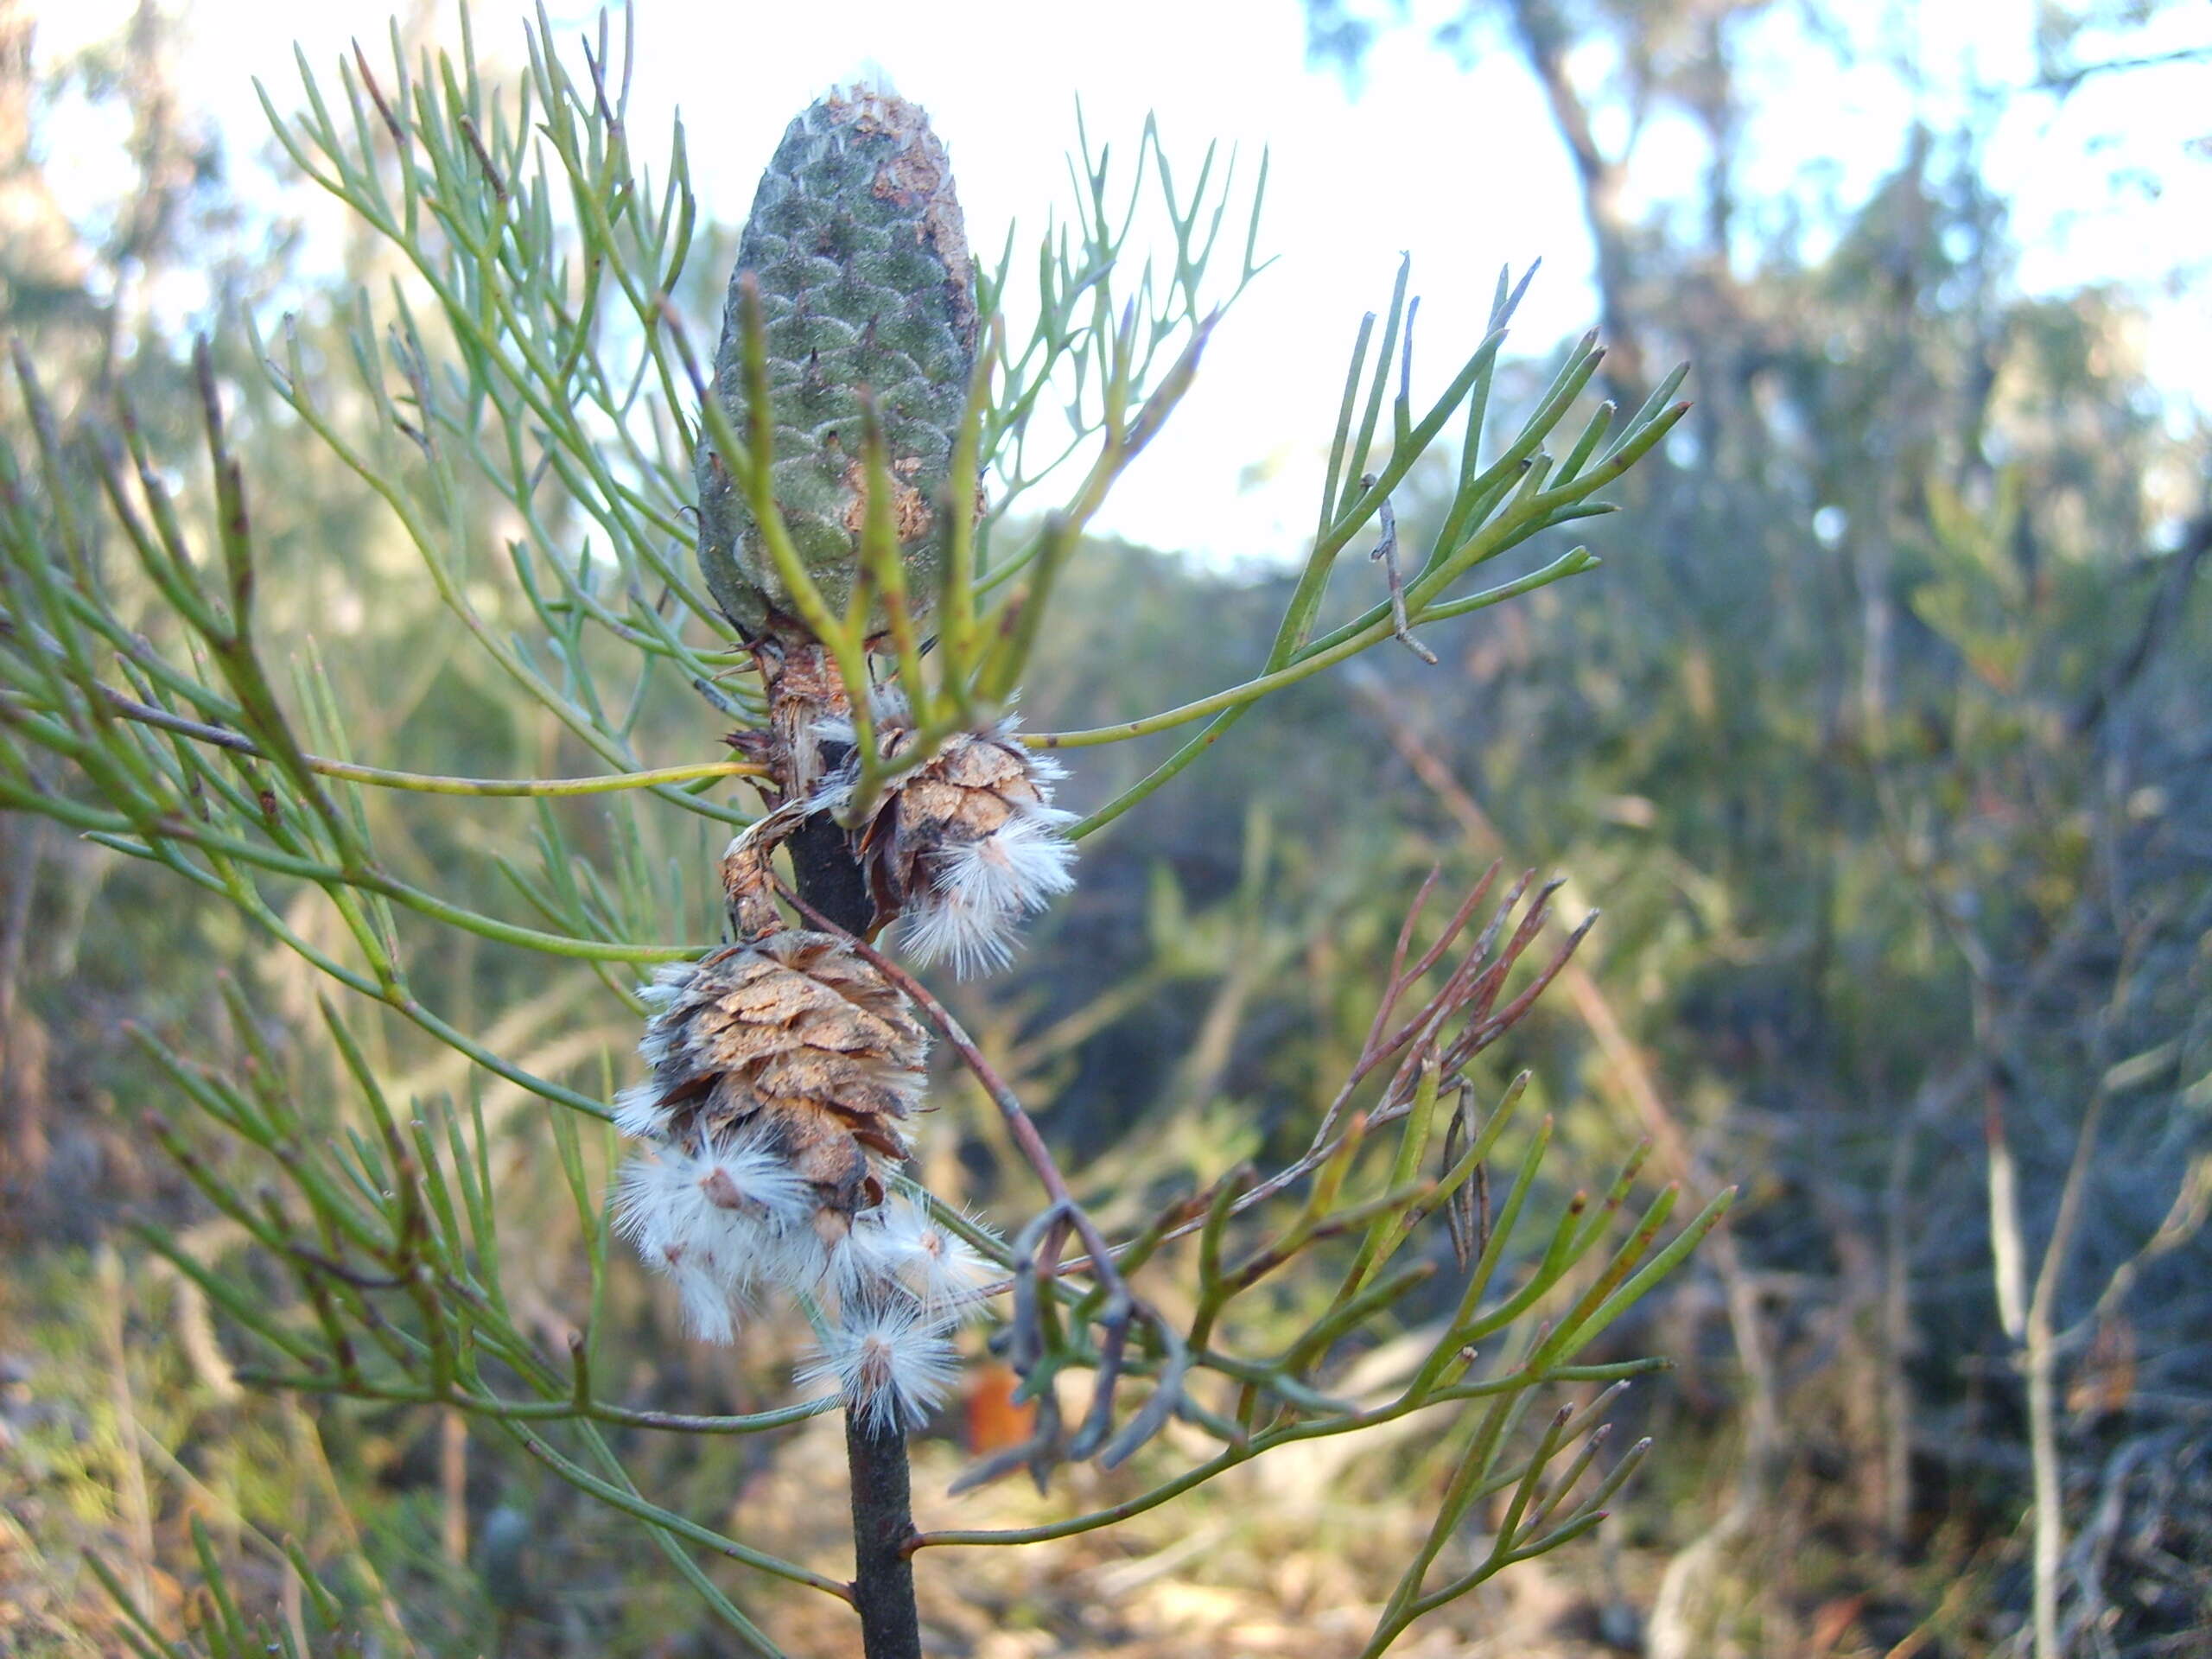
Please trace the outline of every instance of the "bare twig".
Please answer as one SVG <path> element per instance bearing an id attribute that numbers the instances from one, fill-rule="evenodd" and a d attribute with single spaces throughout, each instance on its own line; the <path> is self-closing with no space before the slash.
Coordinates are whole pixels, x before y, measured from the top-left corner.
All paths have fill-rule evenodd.
<path id="1" fill-rule="evenodd" d="M 1343 1146 L 1350 1130 L 1339 1127 L 1358 1087 L 1388 1059 L 1403 1055 L 1380 1101 L 1363 1116 L 1367 1132 L 1399 1120 L 1410 1109 L 1423 1057 L 1436 1052 L 1444 1071 L 1440 1086 L 1459 1087 L 1459 1069 L 1493 1043 L 1529 1011 L 1537 992 L 1560 974 L 1586 934 L 1594 915 L 1573 931 L 1540 974 L 1530 993 L 1516 998 L 1503 1013 L 1490 1018 L 1491 1006 L 1512 963 L 1541 929 L 1553 883 L 1543 890 L 1501 957 L 1492 957 L 1497 938 L 1533 877 L 1523 874 L 1458 969 L 1421 1009 L 1385 1038 L 1370 1034 L 1304 1154 L 1275 1173 L 1253 1184 L 1230 1204 L 1230 1215 L 1240 1215 L 1296 1184 L 1327 1162 Z M 1386 988 L 1374 1028 L 1382 1027 L 1404 991 L 1441 957 L 1462 928 L 1497 872 L 1494 864 L 1448 923 L 1444 937 L 1413 966 L 1395 976 Z M 1196 1217 L 1168 1229 L 1160 1242 L 1179 1239 L 1199 1230 L 1206 1223 Z M 1440 1040 L 1446 1027 L 1464 1014 L 1466 1025 L 1448 1045 Z M 1065 1263 L 1066 1272 L 1090 1266 L 1088 1257 Z"/>
<path id="2" fill-rule="evenodd" d="M 1394 637 L 1427 664 L 1436 665 L 1440 660 L 1433 652 L 1412 637 L 1403 590 L 1402 575 L 1398 557 L 1398 540 L 1395 508 L 1387 495 L 1378 506 L 1379 535 L 1370 558 L 1384 565 Z M 1361 478 L 1362 487 L 1372 490 L 1377 480 L 1376 475 L 1369 473 Z"/>

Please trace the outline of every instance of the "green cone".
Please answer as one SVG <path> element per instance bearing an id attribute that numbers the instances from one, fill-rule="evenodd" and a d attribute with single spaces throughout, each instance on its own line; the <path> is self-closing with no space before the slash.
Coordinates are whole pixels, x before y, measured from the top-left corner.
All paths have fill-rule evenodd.
<path id="1" fill-rule="evenodd" d="M 754 272 L 765 321 L 771 406 L 775 422 L 774 496 L 801 558 L 833 610 L 842 613 L 855 582 L 865 505 L 861 391 L 874 392 L 897 490 L 893 503 L 913 608 L 925 610 L 937 597 L 948 464 L 972 368 L 977 329 L 966 235 L 945 152 L 919 106 L 885 93 L 858 89 L 818 100 L 791 124 L 761 180 L 741 243 L 715 363 L 715 392 L 741 436 L 749 435 L 741 322 L 741 278 Z M 713 596 L 734 621 L 751 632 L 797 629 L 797 607 L 777 574 L 741 487 L 703 440 L 695 463 L 701 511 L 700 566 Z"/>

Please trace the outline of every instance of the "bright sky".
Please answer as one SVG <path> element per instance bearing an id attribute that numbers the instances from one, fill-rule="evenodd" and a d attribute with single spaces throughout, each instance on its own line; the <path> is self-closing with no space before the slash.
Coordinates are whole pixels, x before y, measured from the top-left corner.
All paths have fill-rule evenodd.
<path id="1" fill-rule="evenodd" d="M 950 150 L 975 246 L 995 251 L 1010 219 L 1041 230 L 1044 207 L 1063 201 L 1078 94 L 1091 132 L 1129 150 L 1149 110 L 1187 174 L 1210 138 L 1273 155 L 1262 250 L 1281 255 L 1218 334 L 1198 385 L 1166 439 L 1124 482 L 1104 529 L 1226 560 L 1293 555 L 1312 524 L 1319 464 L 1359 315 L 1386 302 L 1400 249 L 1409 251 L 1422 306 L 1415 392 L 1438 390 L 1478 336 L 1497 266 L 1544 257 L 1516 336 L 1535 351 L 1593 321 L 1588 248 L 1568 164 L 1531 79 L 1503 52 L 1465 72 L 1413 29 L 1386 34 L 1355 98 L 1332 72 L 1306 67 L 1300 0 L 1119 0 L 1109 6 L 1028 0 L 841 0 L 832 6 L 639 0 L 632 130 L 643 142 L 681 107 L 702 207 L 718 219 L 741 220 L 760 170 L 791 116 L 823 91 L 878 65 L 901 92 L 925 104 Z M 2196 409 L 2212 377 L 2212 302 L 2206 298 L 2212 158 L 2183 153 L 2212 127 L 2212 66 L 2090 80 L 2062 107 L 2037 95 L 2014 99 L 1997 125 L 1988 159 L 1993 182 L 2012 195 L 2025 284 L 2044 289 L 2100 281 L 2138 284 L 2154 311 L 2151 342 L 2157 378 Z M 1748 135 L 1749 194 L 1827 184 L 1848 204 L 1895 163 L 1915 103 L 1940 128 L 1958 114 L 1964 84 L 2024 85 L 2032 76 L 2028 7 L 2019 0 L 1930 0 L 1866 8 L 1866 43 L 1908 50 L 1925 73 L 1916 96 L 1877 62 L 1848 73 L 1805 42 L 1787 8 L 1772 10 L 1743 66 L 1764 112 Z M 355 34 L 382 60 L 385 8 L 266 0 L 191 0 L 192 42 L 176 73 L 184 102 L 218 118 L 239 157 L 258 149 L 264 124 L 249 82 L 259 76 L 282 105 L 297 85 L 291 41 L 334 82 L 334 62 Z M 131 0 L 74 0 L 41 8 L 39 55 L 48 60 L 120 27 Z M 92 192 L 121 168 L 112 137 L 87 132 L 53 144 L 49 170 L 76 172 Z M 1687 193 L 1701 162 L 1688 134 L 1660 126 L 1643 138 L 1652 175 Z M 480 54 L 512 60 L 521 54 L 521 7 L 480 0 L 474 11 Z M 2151 48 L 2212 40 L 2212 6 L 2182 6 Z M 556 34 L 572 45 L 596 8 L 551 3 Z M 2163 181 L 2164 196 L 2112 183 L 2133 168 Z M 441 0 L 438 38 L 458 51 L 459 32 Z M 1457 7 L 1415 0 L 1415 17 Z"/>

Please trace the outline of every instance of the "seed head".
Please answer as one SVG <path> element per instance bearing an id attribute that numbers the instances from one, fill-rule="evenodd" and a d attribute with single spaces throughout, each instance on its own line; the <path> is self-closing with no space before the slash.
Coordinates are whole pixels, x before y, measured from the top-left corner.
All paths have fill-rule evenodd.
<path id="1" fill-rule="evenodd" d="M 733 1332 L 732 1311 L 760 1281 L 786 1281 L 793 1252 L 791 1240 L 814 1208 L 813 1193 L 785 1161 L 753 1136 L 741 1133 L 715 1140 L 694 1151 L 666 1144 L 626 1164 L 620 1173 L 614 1204 L 614 1225 L 653 1269 L 671 1279 L 679 1288 L 688 1327 L 704 1339 L 726 1342 Z"/>
<path id="2" fill-rule="evenodd" d="M 799 1186 L 810 1189 L 815 1208 L 844 1217 L 881 1202 L 884 1167 L 910 1155 L 902 1125 L 918 1107 L 927 1038 L 905 996 L 840 938 L 785 929 L 659 972 L 644 994 L 656 1006 L 640 1046 L 652 1073 L 616 1098 L 616 1122 L 624 1131 L 705 1155 L 709 1148 L 741 1145 L 781 1166 Z M 734 1192 L 749 1190 L 733 1169 Z"/>
<path id="3" fill-rule="evenodd" d="M 677 1282 L 690 1328 L 707 1340 L 728 1341 L 734 1332 L 732 1310 L 757 1285 L 812 1291 L 827 1279 L 855 1217 L 882 1205 L 890 1168 L 908 1158 L 904 1123 L 918 1108 L 927 1039 L 906 996 L 838 936 L 781 928 L 770 921 L 769 931 L 693 962 L 662 969 L 639 995 L 652 1011 L 640 1046 L 649 1075 L 616 1096 L 616 1124 L 653 1147 L 622 1170 L 615 1200 L 616 1224 L 651 1267 Z M 731 856 L 743 875 L 765 861 L 758 849 L 741 847 Z M 752 918 L 771 902 L 747 888 L 743 914 Z"/>
<path id="4" fill-rule="evenodd" d="M 950 1338 L 950 1324 L 928 1316 L 907 1297 L 848 1300 L 837 1323 L 828 1330 L 811 1360 L 799 1369 L 796 1379 L 802 1388 L 835 1380 L 850 1411 L 873 1429 L 911 1431 L 922 1426 L 947 1395 L 959 1371 L 957 1356 Z"/>
<path id="5" fill-rule="evenodd" d="M 1008 718 L 985 732 L 957 734 L 931 758 L 895 780 L 874 815 L 859 833 L 856 847 L 880 919 L 900 918 L 898 943 L 921 963 L 947 960 L 962 977 L 1001 967 L 1011 959 L 1019 924 L 1072 886 L 1073 849 L 1062 831 L 1074 816 L 1051 806 L 1052 786 L 1062 774 L 1057 761 L 1030 753 L 1014 739 L 1016 722 Z M 892 709 L 880 728 L 885 758 L 895 759 L 912 747 L 916 736 Z M 850 787 L 857 769 L 848 767 L 824 791 L 827 804 Z"/>
<path id="6" fill-rule="evenodd" d="M 882 1207 L 859 1217 L 838 1255 L 838 1279 L 846 1296 L 864 1298 L 893 1290 L 912 1299 L 926 1315 L 957 1322 L 982 1318 L 988 1310 L 982 1290 L 1000 1275 L 994 1263 L 923 1205 L 903 1195 L 893 1195 Z"/>

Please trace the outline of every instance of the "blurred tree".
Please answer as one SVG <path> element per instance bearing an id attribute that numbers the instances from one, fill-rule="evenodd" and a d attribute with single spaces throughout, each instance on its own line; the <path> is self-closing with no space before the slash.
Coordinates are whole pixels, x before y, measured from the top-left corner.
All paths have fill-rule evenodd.
<path id="1" fill-rule="evenodd" d="M 1783 233 L 1747 244 L 1730 182 L 1757 86 L 1741 81 L 1732 43 L 1766 8 L 1590 5 L 1504 0 L 1453 13 L 1437 32 L 1447 45 L 1511 45 L 1543 89 L 1583 189 L 1610 333 L 1699 363 L 1694 464 L 1649 472 L 1633 538 L 1593 534 L 1632 595 L 1599 613 L 1535 609 L 1533 638 L 1491 639 L 1464 690 L 1421 683 L 1427 743 L 1505 836 L 1609 882 L 1605 970 L 1658 1064 L 1659 1096 L 1769 1183 L 1742 1232 L 1753 1275 L 1809 1274 L 1796 1294 L 1760 1293 L 1760 1321 L 1785 1361 L 1842 1344 L 1790 1393 L 1791 1445 L 1671 1573 L 1650 1632 L 1656 1652 L 1703 1651 L 1733 1601 L 1777 1621 L 1834 1592 L 1839 1577 L 1778 1541 L 1822 1522 L 1805 1478 L 1825 1459 L 1862 1471 L 1828 1491 L 1866 1526 L 1841 1587 L 1912 1597 L 1874 1549 L 1888 1540 L 1909 1579 L 1941 1508 L 1978 1492 L 2001 1533 L 2032 1486 L 2026 1572 L 1991 1599 L 2044 1654 L 2078 1645 L 2108 1616 L 2145 1643 L 2197 1627 L 2206 1608 L 2149 1554 L 2108 1580 L 2120 1514 L 2191 1538 L 2208 1523 L 2127 1484 L 2147 1459 L 2204 1468 L 2197 1294 L 2207 1160 L 2202 938 L 2212 917 L 2212 861 L 2197 836 L 2212 731 L 2192 683 L 2212 639 L 2203 583 L 2208 445 L 2201 421 L 2162 402 L 2124 295 L 2020 296 L 2004 203 L 1982 179 L 1980 134 L 1910 130 L 1890 177 L 1830 226 L 1761 216 Z M 1709 153 L 1693 234 L 1628 214 L 1636 134 L 1666 105 L 1694 120 Z M 2127 6 L 2036 16 L 2050 91 L 2078 84 L 2069 64 L 2143 70 L 2194 54 L 2129 46 L 2161 9 Z M 2068 1414 L 2054 1371 L 2069 1363 L 2133 1389 L 2131 1414 Z M 1310 6 L 1315 53 L 1354 57 L 1393 16 Z M 1840 1367 L 1864 1375 L 1863 1405 L 1834 1390 Z M 1399 666 L 1393 701 L 1408 705 L 1416 676 Z"/>

